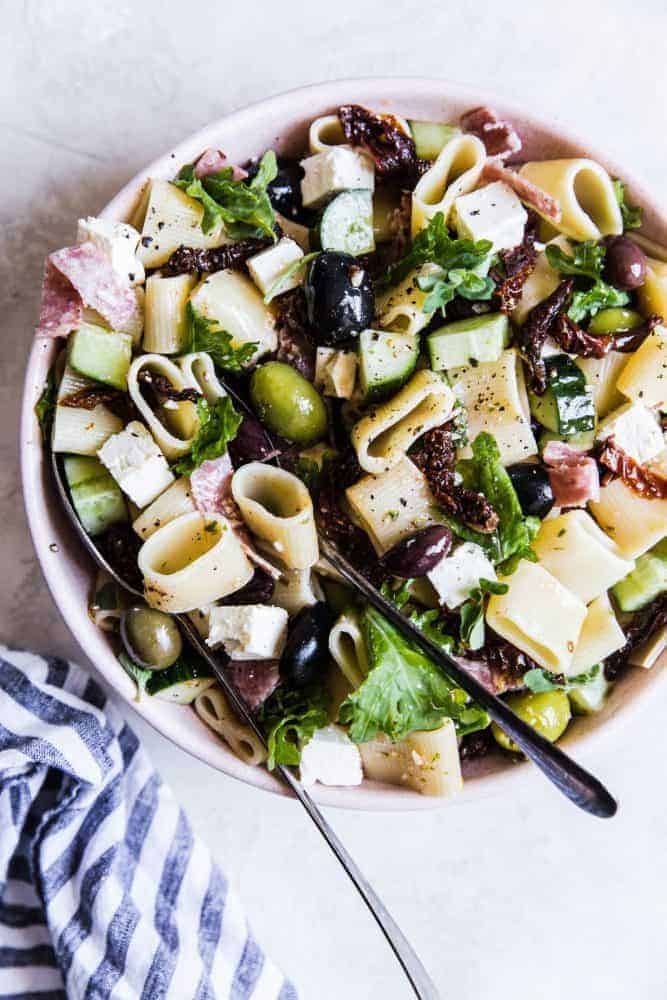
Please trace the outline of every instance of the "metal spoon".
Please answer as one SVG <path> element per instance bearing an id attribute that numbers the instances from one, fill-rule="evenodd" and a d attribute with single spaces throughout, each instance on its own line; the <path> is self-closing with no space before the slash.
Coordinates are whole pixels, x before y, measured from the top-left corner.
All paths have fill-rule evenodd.
<path id="1" fill-rule="evenodd" d="M 597 778 L 593 776 L 516 715 L 506 703 L 485 688 L 454 658 L 431 641 L 351 565 L 333 543 L 320 536 L 320 552 L 339 573 L 371 604 L 395 625 L 404 636 L 420 646 L 431 659 L 475 701 L 483 707 L 491 717 L 562 793 L 581 809 L 601 818 L 610 818 L 617 812 L 617 802 Z"/>
<path id="2" fill-rule="evenodd" d="M 410 944 L 397 924 L 325 818 L 316 804 L 290 768 L 278 764 L 274 771 L 289 787 L 302 805 L 360 894 L 396 956 L 419 1000 L 439 1000 L 438 990 Z M 206 661 L 236 713 L 253 731 L 265 747 L 266 739 L 250 711 L 230 681 L 221 665 L 204 642 L 188 617 L 184 614 L 174 616 L 197 653 Z M 117 584 L 133 595 L 144 599 L 143 593 L 122 578 L 108 562 L 84 530 L 72 505 L 58 455 L 51 451 L 53 472 L 64 509 L 77 535 L 92 559 L 114 579 Z"/>

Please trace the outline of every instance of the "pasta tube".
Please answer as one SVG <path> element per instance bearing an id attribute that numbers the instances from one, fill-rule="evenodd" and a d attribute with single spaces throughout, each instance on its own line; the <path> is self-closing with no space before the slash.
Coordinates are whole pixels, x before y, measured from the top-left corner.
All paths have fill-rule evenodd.
<path id="1" fill-rule="evenodd" d="M 452 413 L 455 402 L 455 394 L 439 374 L 426 370 L 421 370 L 392 398 L 374 408 L 353 427 L 351 437 L 361 467 L 370 474 L 378 475 L 391 469 L 404 457 L 408 449 L 418 437 L 445 422 Z"/>
<path id="2" fill-rule="evenodd" d="M 423 229 L 438 212 L 442 212 L 446 223 L 456 198 L 473 190 L 479 181 L 486 158 L 486 151 L 481 140 L 470 134 L 456 134 L 448 141 L 429 170 L 420 178 L 414 190 L 412 200 L 412 230 L 413 236 Z"/>
<path id="3" fill-rule="evenodd" d="M 143 577 L 145 598 L 151 606 L 170 613 L 179 613 L 192 611 L 238 590 L 250 580 L 254 571 L 242 548 L 240 541 L 227 520 L 217 515 L 194 512 L 179 516 L 156 530 L 143 544 L 138 555 L 138 565 Z"/>
<path id="4" fill-rule="evenodd" d="M 623 230 L 621 213 L 611 178 L 601 165 L 591 159 L 578 158 L 527 162 L 521 167 L 520 175 L 549 194 L 559 202 L 561 209 L 561 221 L 556 225 L 551 218 L 547 220 L 564 234 L 578 241 L 597 240 L 606 235 L 622 234 Z"/>
<path id="5" fill-rule="evenodd" d="M 258 462 L 251 462 L 240 468 L 234 473 L 231 485 L 232 493 L 247 526 L 289 569 L 305 569 L 313 565 L 318 560 L 318 545 L 311 497 L 306 487 L 296 476 L 284 470 Z"/>

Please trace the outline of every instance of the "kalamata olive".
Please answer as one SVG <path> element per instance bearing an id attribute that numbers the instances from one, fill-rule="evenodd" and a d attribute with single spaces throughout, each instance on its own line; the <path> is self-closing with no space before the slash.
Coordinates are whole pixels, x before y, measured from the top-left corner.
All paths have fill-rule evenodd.
<path id="1" fill-rule="evenodd" d="M 370 276 L 351 255 L 330 251 L 318 255 L 308 269 L 305 285 L 308 317 L 319 343 L 327 345 L 334 345 L 356 335 L 370 326 L 374 313 L 374 295 Z"/>
<path id="2" fill-rule="evenodd" d="M 452 543 L 452 531 L 445 525 L 431 525 L 401 540 L 388 551 L 381 559 L 381 565 L 392 575 L 404 578 L 422 577 L 432 570 L 450 550 Z"/>
<path id="3" fill-rule="evenodd" d="M 508 467 L 507 472 L 515 490 L 524 515 L 544 518 L 551 509 L 554 503 L 554 497 L 547 472 L 541 465 L 526 463 L 520 463 Z"/>
<path id="4" fill-rule="evenodd" d="M 233 605 L 266 604 L 272 596 L 275 588 L 275 583 L 272 577 L 265 570 L 258 566 L 249 582 L 239 589 L 233 592 L 219 601 L 220 605 Z"/>
<path id="5" fill-rule="evenodd" d="M 322 398 L 312 384 L 288 364 L 273 361 L 256 368 L 250 381 L 250 394 L 253 406 L 260 420 L 271 430 L 290 441 L 304 445 L 313 443 L 325 435 L 327 427 L 327 410 Z"/>
<path id="6" fill-rule="evenodd" d="M 608 240 L 604 268 L 605 278 L 611 284 L 623 290 L 633 290 L 644 284 L 647 271 L 647 258 L 641 249 L 630 239 L 624 236 L 617 236 Z"/>
<path id="7" fill-rule="evenodd" d="M 182 651 L 182 637 L 174 619 L 168 614 L 143 606 L 137 605 L 129 608 L 124 612 L 120 626 L 121 638 L 129 657 L 144 669 L 161 670 L 171 666 L 178 658 Z"/>
<path id="8" fill-rule="evenodd" d="M 264 461 L 276 454 L 275 444 L 270 438 L 266 430 L 259 421 L 251 417 L 245 416 L 234 439 L 229 442 L 228 449 L 231 461 L 235 469 L 252 461 Z"/>
<path id="9" fill-rule="evenodd" d="M 294 618 L 291 623 L 286 644 L 281 659 L 281 674 L 285 680 L 297 687 L 302 687 L 321 677 L 329 661 L 328 639 L 335 617 L 326 602 L 317 602 L 316 604 L 303 608 Z"/>

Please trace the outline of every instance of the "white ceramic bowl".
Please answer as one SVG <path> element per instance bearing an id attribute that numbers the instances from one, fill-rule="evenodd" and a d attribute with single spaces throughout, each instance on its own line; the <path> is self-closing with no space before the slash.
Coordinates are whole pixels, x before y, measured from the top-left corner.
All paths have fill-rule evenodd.
<path id="1" fill-rule="evenodd" d="M 644 208 L 644 233 L 667 246 L 667 217 L 626 168 L 613 163 L 559 125 L 543 122 L 495 97 L 439 80 L 386 78 L 342 81 L 306 87 L 265 100 L 233 113 L 195 133 L 137 174 L 99 214 L 121 220 L 129 218 L 148 177 L 171 178 L 182 164 L 191 161 L 208 146 L 223 148 L 232 162 L 242 162 L 270 147 L 286 153 L 303 151 L 307 145 L 307 127 L 312 119 L 350 101 L 420 120 L 455 120 L 464 111 L 485 103 L 510 119 L 518 128 L 524 140 L 525 158 L 590 155 L 628 183 L 629 199 Z M 190 709 L 155 700 L 133 701 L 134 687 L 117 661 L 107 635 L 96 628 L 86 612 L 93 568 L 60 509 L 33 410 L 59 343 L 37 339 L 32 350 L 26 372 L 21 429 L 21 454 L 24 497 L 32 536 L 51 593 L 74 636 L 108 683 L 163 735 L 188 752 L 221 771 L 263 789 L 284 794 L 284 787 L 263 768 L 252 768 L 239 761 Z M 601 733 L 611 734 L 636 706 L 645 699 L 664 673 L 664 665 L 649 671 L 631 670 L 615 687 L 606 709 L 597 716 L 577 721 L 568 733 L 567 748 L 574 750 Z M 316 786 L 314 796 L 321 803 L 349 808 L 406 810 L 438 807 L 442 800 L 423 797 L 411 791 L 367 781 L 355 789 L 334 789 Z M 498 753 L 467 765 L 465 797 L 482 794 L 500 783 L 529 773 L 528 765 L 514 765 Z"/>

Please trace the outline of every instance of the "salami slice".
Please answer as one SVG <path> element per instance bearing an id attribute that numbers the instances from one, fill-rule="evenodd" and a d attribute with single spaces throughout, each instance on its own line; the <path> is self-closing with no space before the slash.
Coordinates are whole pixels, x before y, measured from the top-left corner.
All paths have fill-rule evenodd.
<path id="1" fill-rule="evenodd" d="M 40 315 L 35 335 L 42 337 L 67 337 L 72 330 L 78 326 L 82 319 L 83 305 L 80 297 L 70 283 L 53 265 L 49 259 L 46 260 L 41 297 Z"/>

